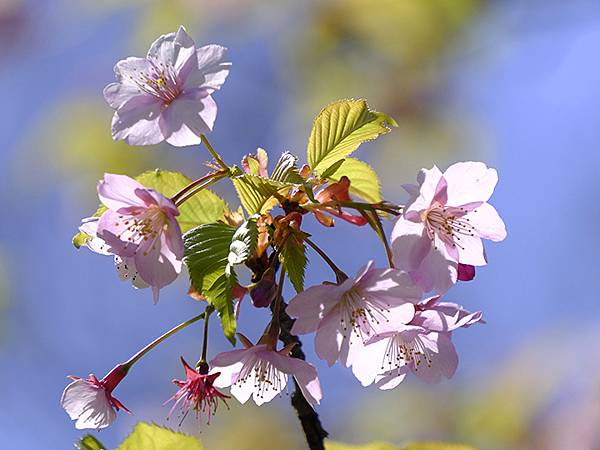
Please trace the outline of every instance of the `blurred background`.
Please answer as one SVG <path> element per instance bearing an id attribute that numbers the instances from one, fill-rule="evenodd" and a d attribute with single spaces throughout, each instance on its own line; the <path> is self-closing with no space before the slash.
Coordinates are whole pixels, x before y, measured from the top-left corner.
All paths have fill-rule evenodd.
<path id="1" fill-rule="evenodd" d="M 600 176 L 599 76 L 600 6 L 597 1 L 356 0 L 285 2 L 170 0 L 0 0 L 0 87 L 4 107 L 0 109 L 0 201 L 2 205 L 0 236 L 0 449 L 67 449 L 80 435 L 58 403 L 68 375 L 103 374 L 161 333 L 198 312 L 200 305 L 185 295 L 185 279 L 162 291 L 160 304 L 153 307 L 149 291 L 136 291 L 116 278 L 111 260 L 73 247 L 70 242 L 81 218 L 96 210 L 95 184 L 105 171 L 134 175 L 156 167 L 183 171 L 190 177 L 202 176 L 207 155 L 203 148 L 133 147 L 110 140 L 111 111 L 102 98 L 102 88 L 113 80 L 113 65 L 123 57 L 144 55 L 153 39 L 184 24 L 197 42 L 228 45 L 233 68 L 224 88 L 215 95 L 220 110 L 211 142 L 230 164 L 262 146 L 275 158 L 285 149 L 304 156 L 312 120 L 322 107 L 340 97 L 366 97 L 373 108 L 391 114 L 401 126 L 390 134 L 362 147 L 357 156 L 370 162 L 381 175 L 385 197 L 401 203 L 405 198 L 400 184 L 413 181 L 419 168 L 473 159 L 497 168 L 501 179 L 492 200 L 507 224 L 509 235 L 505 243 L 487 246 L 490 265 L 478 271 L 475 281 L 452 288 L 447 298 L 484 312 L 487 324 L 454 333 L 461 363 L 454 379 L 432 387 L 411 379 L 390 392 L 362 388 L 348 369 L 328 368 L 315 358 L 311 336 L 303 339 L 310 360 L 318 366 L 325 397 L 318 410 L 333 439 L 352 443 L 385 440 L 398 444 L 419 439 L 460 441 L 484 449 L 600 450 L 600 301 L 595 283 L 600 279 L 598 183 Z M 178 419 L 165 420 L 169 409 L 161 404 L 175 392 L 170 379 L 183 377 L 179 355 L 193 362 L 201 346 L 200 324 L 168 340 L 138 364 L 114 394 L 136 414 L 120 414 L 116 422 L 97 437 L 113 449 L 140 419 L 177 427 Z M 286 395 L 261 408 L 230 402 L 231 410 L 222 409 L 209 428 L 189 417 L 180 429 L 199 435 L 209 449 L 302 449 L 305 442 Z M 339 224 L 335 232 L 310 224 L 308 230 L 349 274 L 362 266 L 368 253 L 384 264 L 384 253 L 367 230 Z M 245 302 L 238 327 L 256 340 L 268 316 Z M 214 325 L 209 349 L 213 355 L 230 347 Z M 320 283 L 326 270 L 315 257 L 307 282 Z M 214 189 L 237 207 L 232 190 L 224 183 Z"/>

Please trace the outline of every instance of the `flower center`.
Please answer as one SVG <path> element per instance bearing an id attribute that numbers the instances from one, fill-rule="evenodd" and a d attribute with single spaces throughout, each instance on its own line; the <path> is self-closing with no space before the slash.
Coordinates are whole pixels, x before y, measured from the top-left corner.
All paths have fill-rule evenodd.
<path id="1" fill-rule="evenodd" d="M 275 367 L 269 361 L 258 358 L 253 364 L 245 365 L 239 375 L 238 379 L 235 384 L 241 386 L 248 382 L 253 381 L 253 390 L 260 398 L 264 398 L 265 393 L 269 391 L 273 391 L 277 393 L 282 391 L 287 384 L 287 375 Z"/>
<path id="2" fill-rule="evenodd" d="M 421 218 L 426 227 L 429 238 L 433 241 L 436 234 L 442 241 L 455 247 L 457 246 L 461 248 L 460 243 L 461 235 L 466 236 L 474 236 L 474 232 L 475 228 L 469 223 L 469 219 L 464 217 L 468 211 L 461 207 L 450 207 L 444 206 L 438 203 L 434 203 L 430 208 L 421 213 Z"/>
<path id="3" fill-rule="evenodd" d="M 145 241 L 151 240 L 151 247 L 154 251 L 156 245 L 156 241 L 160 236 L 163 230 L 167 225 L 167 218 L 165 213 L 156 205 L 151 205 L 142 212 L 135 212 L 129 216 L 120 215 L 119 218 L 123 222 L 116 222 L 115 226 L 123 225 L 125 227 L 122 232 L 118 235 L 119 239 L 124 240 L 132 244 L 139 244 Z M 146 256 L 147 251 L 143 252 Z"/>
<path id="4" fill-rule="evenodd" d="M 154 61 L 150 61 L 151 67 L 147 72 L 139 72 L 134 68 L 134 74 L 129 78 L 137 85 L 141 92 L 151 95 L 159 99 L 168 104 L 177 98 L 181 92 L 180 81 L 178 76 L 172 63 L 166 63 Z"/>
<path id="5" fill-rule="evenodd" d="M 424 361 L 430 369 L 432 362 L 431 354 L 418 335 L 411 339 L 403 339 L 402 334 L 395 334 L 388 342 L 382 362 L 381 369 L 386 371 L 391 374 L 394 370 L 398 370 L 405 365 L 412 363 L 413 369 L 417 372 L 419 367 Z"/>
<path id="6" fill-rule="evenodd" d="M 378 325 L 383 322 L 390 322 L 387 316 L 389 312 L 389 306 L 383 302 L 364 297 L 355 289 L 350 289 L 344 295 L 340 304 L 340 325 L 344 339 L 348 337 L 348 332 L 354 332 L 356 336 L 365 339 L 375 334 L 374 325 Z"/>

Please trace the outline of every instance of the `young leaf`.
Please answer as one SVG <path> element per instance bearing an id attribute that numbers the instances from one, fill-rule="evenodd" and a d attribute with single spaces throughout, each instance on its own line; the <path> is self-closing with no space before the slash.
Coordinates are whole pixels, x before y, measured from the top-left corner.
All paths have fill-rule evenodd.
<path id="1" fill-rule="evenodd" d="M 374 139 L 390 131 L 390 126 L 397 126 L 396 122 L 384 113 L 369 110 L 366 100 L 342 100 L 332 103 L 322 110 L 315 120 L 308 143 L 307 156 L 310 167 L 320 174 L 337 161 L 346 157 L 356 150 L 361 143 Z"/>
<path id="2" fill-rule="evenodd" d="M 379 179 L 375 171 L 366 163 L 357 159 L 351 158 L 345 158 L 336 171 L 330 174 L 328 178 L 333 181 L 339 181 L 342 176 L 347 176 L 351 182 L 349 192 L 370 203 L 376 203 L 383 200 Z"/>
<path id="3" fill-rule="evenodd" d="M 259 216 L 255 215 L 247 220 L 237 229 L 233 235 L 229 249 L 227 273 L 229 273 L 234 265 L 241 264 L 245 262 L 251 254 L 255 252 L 258 238 L 258 231 L 257 220 Z"/>
<path id="4" fill-rule="evenodd" d="M 184 233 L 189 230 L 195 227 L 203 224 L 215 222 L 223 218 L 225 213 L 229 210 L 225 201 L 209 190 L 204 189 L 189 199 L 179 207 L 180 214 L 177 219 Z M 146 187 L 153 189 L 168 197 L 171 197 L 183 188 L 191 183 L 191 180 L 182 174 L 177 172 L 173 172 L 156 169 L 156 170 L 146 172 L 137 177 L 136 180 Z"/>
<path id="5" fill-rule="evenodd" d="M 298 234 L 292 233 L 287 239 L 279 256 L 280 261 L 297 293 L 304 291 L 304 278 L 307 261 L 306 252 L 306 247 L 303 241 Z"/>
<path id="6" fill-rule="evenodd" d="M 199 440 L 195 437 L 174 431 L 168 428 L 161 427 L 155 424 L 151 424 L 139 422 L 134 429 L 116 450 L 178 450 L 182 449 L 189 450 L 203 450 L 203 447 Z"/>
<path id="7" fill-rule="evenodd" d="M 222 223 L 211 223 L 202 225 L 191 230 L 184 235 L 184 260 L 187 266 L 193 288 L 205 297 L 209 303 L 215 307 L 219 315 L 225 336 L 234 344 L 236 327 L 231 291 L 236 280 L 233 272 L 228 275 L 227 270 L 230 248 L 235 228 Z"/>
<path id="8" fill-rule="evenodd" d="M 81 439 L 75 443 L 75 448 L 78 450 L 106 450 L 106 447 L 101 443 L 93 436 L 91 434 L 87 434 Z"/>
<path id="9" fill-rule="evenodd" d="M 277 181 L 247 174 L 233 178 L 232 180 L 242 204 L 247 213 L 251 215 L 258 213 L 266 213 L 278 203 L 277 195 L 286 196 L 292 185 Z"/>
<path id="10" fill-rule="evenodd" d="M 300 175 L 298 171 L 297 162 L 298 158 L 289 152 L 284 152 L 281 156 L 271 175 L 271 179 L 277 181 L 298 184 L 303 184 L 305 180 Z"/>

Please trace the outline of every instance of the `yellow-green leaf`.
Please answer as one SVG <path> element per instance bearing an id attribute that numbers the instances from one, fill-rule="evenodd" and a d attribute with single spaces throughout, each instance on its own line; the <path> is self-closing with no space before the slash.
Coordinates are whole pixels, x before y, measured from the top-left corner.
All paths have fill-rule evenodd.
<path id="1" fill-rule="evenodd" d="M 90 434 L 87 434 L 74 445 L 77 450 L 106 450 L 106 448 L 100 441 Z"/>
<path id="2" fill-rule="evenodd" d="M 177 218 L 180 225 L 184 233 L 189 230 L 195 227 L 203 224 L 210 223 L 223 219 L 225 213 L 228 209 L 226 202 L 218 196 L 209 190 L 204 189 L 187 200 L 179 208 L 180 214 Z M 168 197 L 171 197 L 187 185 L 191 183 L 191 180 L 182 174 L 177 172 L 173 172 L 156 169 L 156 170 L 146 172 L 137 177 L 136 180 L 146 187 L 153 189 Z"/>
<path id="3" fill-rule="evenodd" d="M 235 187 L 241 202 L 244 208 L 249 215 L 266 213 L 278 203 L 277 196 L 285 196 L 293 185 L 248 174 L 244 174 L 231 179 Z"/>
<path id="4" fill-rule="evenodd" d="M 386 114 L 370 110 L 365 100 L 342 100 L 332 103 L 322 110 L 315 120 L 308 143 L 307 156 L 309 166 L 318 172 L 322 172 L 337 161 L 346 157 L 356 150 L 361 143 L 374 139 L 381 135 L 389 132 L 391 126 L 397 126 L 396 122 Z"/>
<path id="5" fill-rule="evenodd" d="M 118 450 L 179 450 L 183 449 L 188 450 L 204 450 L 201 443 L 197 438 L 182 433 L 176 432 L 168 428 L 161 427 L 155 424 L 151 424 L 140 422 L 135 427 L 133 431 L 117 449 Z"/>
<path id="6" fill-rule="evenodd" d="M 382 200 L 381 188 L 379 179 L 375 171 L 366 163 L 357 159 L 351 158 L 346 158 L 337 170 L 333 174 L 329 176 L 329 180 L 339 181 L 342 176 L 347 176 L 350 180 L 350 193 L 359 197 L 369 203 L 376 203 Z"/>

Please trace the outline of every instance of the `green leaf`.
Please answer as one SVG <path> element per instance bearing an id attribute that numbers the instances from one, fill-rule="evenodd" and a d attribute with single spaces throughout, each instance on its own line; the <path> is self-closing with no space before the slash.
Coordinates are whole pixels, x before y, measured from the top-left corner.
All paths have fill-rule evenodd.
<path id="1" fill-rule="evenodd" d="M 298 234 L 292 233 L 287 239 L 279 256 L 279 258 L 289 278 L 297 293 L 304 291 L 304 278 L 307 261 L 306 252 L 306 247 L 303 241 Z"/>
<path id="2" fill-rule="evenodd" d="M 356 150 L 361 143 L 374 139 L 390 131 L 390 126 L 397 126 L 396 122 L 384 113 L 369 110 L 366 100 L 342 100 L 332 103 L 322 110 L 315 120 L 308 143 L 307 156 L 310 167 L 320 173 L 339 160 L 344 158 Z"/>
<path id="3" fill-rule="evenodd" d="M 257 220 L 259 216 L 255 215 L 247 220 L 237 229 L 233 235 L 229 249 L 227 271 L 229 273 L 234 265 L 241 264 L 245 262 L 251 254 L 253 254 L 256 248 L 258 237 L 258 231 Z"/>
<path id="4" fill-rule="evenodd" d="M 278 203 L 277 196 L 285 196 L 293 185 L 248 174 L 244 174 L 231 179 L 235 187 L 241 202 L 244 208 L 249 215 L 266 213 Z"/>
<path id="5" fill-rule="evenodd" d="M 203 446 L 197 438 L 182 433 L 176 432 L 168 428 L 161 427 L 155 424 L 151 424 L 140 422 L 117 449 L 118 450 L 179 450 L 183 449 L 188 450 L 203 450 Z"/>
<path id="6" fill-rule="evenodd" d="M 271 175 L 271 179 L 277 181 L 298 184 L 304 184 L 305 180 L 300 175 L 298 171 L 297 162 L 298 158 L 289 152 L 283 152 Z"/>
<path id="7" fill-rule="evenodd" d="M 85 245 L 92 237 L 88 235 L 88 234 L 81 231 L 80 231 L 72 237 L 72 244 L 78 249 Z"/>
<path id="8" fill-rule="evenodd" d="M 321 175 L 321 178 L 325 179 L 329 179 L 339 168 L 343 163 L 344 163 L 345 159 L 340 159 L 327 168 Z"/>
<path id="9" fill-rule="evenodd" d="M 192 286 L 214 306 L 219 315 L 225 336 L 234 344 L 236 327 L 231 291 L 235 281 L 235 273 L 227 274 L 228 259 L 231 243 L 236 229 L 223 223 L 212 223 L 202 225 L 191 230 L 184 235 L 184 260 L 188 268 Z"/>
<path id="10" fill-rule="evenodd" d="M 370 203 L 376 203 L 383 200 L 379 179 L 375 171 L 366 163 L 357 159 L 351 158 L 346 158 L 335 171 L 328 178 L 334 181 L 339 181 L 342 176 L 347 176 L 351 180 L 350 189 L 350 193 Z"/>
<path id="11" fill-rule="evenodd" d="M 87 434 L 74 445 L 77 450 L 106 450 L 106 447 L 95 438 L 95 437 L 90 434 Z"/>
<path id="12" fill-rule="evenodd" d="M 184 233 L 189 230 L 195 227 L 203 224 L 215 222 L 223 218 L 228 209 L 226 202 L 207 188 L 199 192 L 187 200 L 179 208 L 180 214 L 177 219 Z M 181 173 L 159 170 L 155 170 L 146 172 L 137 177 L 136 180 L 146 187 L 156 190 L 167 197 L 171 197 L 183 188 L 193 182 Z"/>

